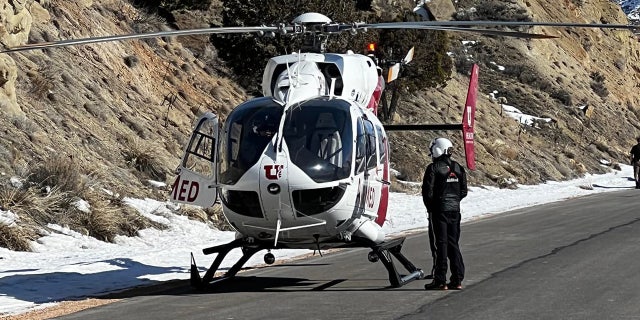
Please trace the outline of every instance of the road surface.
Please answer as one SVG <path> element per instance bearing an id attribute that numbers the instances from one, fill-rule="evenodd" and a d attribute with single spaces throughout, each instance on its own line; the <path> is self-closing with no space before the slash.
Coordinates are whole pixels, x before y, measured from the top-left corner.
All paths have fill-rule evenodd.
<path id="1" fill-rule="evenodd" d="M 464 223 L 462 227 L 461 247 L 467 269 L 463 291 L 424 291 L 423 286 L 427 280 L 414 281 L 400 288 L 390 289 L 386 271 L 381 263 L 370 263 L 367 259 L 368 249 L 350 249 L 283 264 L 243 272 L 236 278 L 202 291 L 192 290 L 186 281 L 163 292 L 131 297 L 118 302 L 66 316 L 61 319 L 379 319 L 640 319 L 640 190 L 625 190 L 592 195 L 485 217 Z M 431 265 L 425 231 L 407 237 L 402 252 L 419 267 L 429 271 Z"/>

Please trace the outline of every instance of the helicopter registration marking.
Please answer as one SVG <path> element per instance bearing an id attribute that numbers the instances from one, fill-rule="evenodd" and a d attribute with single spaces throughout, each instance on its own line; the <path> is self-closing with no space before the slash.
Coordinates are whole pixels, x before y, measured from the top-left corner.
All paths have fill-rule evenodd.
<path id="1" fill-rule="evenodd" d="M 178 178 L 174 183 L 173 187 L 172 196 L 173 200 L 191 202 L 195 201 L 198 195 L 199 191 L 199 183 L 196 181 L 185 180 L 181 180 Z"/>
<path id="2" fill-rule="evenodd" d="M 282 177 L 282 170 L 284 166 L 282 165 L 264 165 L 265 175 L 265 177 L 269 180 L 277 180 Z"/>
<path id="3" fill-rule="evenodd" d="M 374 207 L 375 203 L 375 188 L 373 187 L 368 187 L 367 198 L 367 202 L 366 200 L 367 206 L 367 207 L 372 208 Z"/>

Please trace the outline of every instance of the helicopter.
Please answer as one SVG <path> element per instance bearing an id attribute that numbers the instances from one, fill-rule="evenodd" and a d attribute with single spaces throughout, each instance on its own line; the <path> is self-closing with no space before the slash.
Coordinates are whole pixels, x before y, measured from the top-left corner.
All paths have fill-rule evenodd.
<path id="1" fill-rule="evenodd" d="M 253 98 L 235 107 L 221 125 L 219 116 L 208 111 L 197 120 L 183 154 L 169 198 L 175 202 L 210 208 L 220 200 L 226 219 L 236 232 L 236 239 L 226 244 L 203 249 L 203 254 L 218 254 L 202 277 L 192 253 L 191 258 L 191 285 L 200 287 L 234 277 L 251 257 L 265 249 L 264 263 L 275 263 L 274 249 L 308 249 L 320 252 L 334 248 L 370 248 L 367 259 L 372 262 L 381 261 L 387 270 L 391 287 L 399 287 L 426 275 L 401 253 L 404 237 L 391 238 L 381 229 L 388 217 L 390 177 L 390 153 L 388 132 L 395 130 L 461 130 L 467 168 L 475 170 L 474 129 L 479 68 L 473 65 L 461 124 L 385 125 L 377 117 L 377 108 L 386 84 L 397 78 L 403 66 L 413 60 L 411 50 L 402 61 L 389 67 L 388 76 L 383 76 L 382 67 L 374 56 L 348 51 L 344 53 L 326 53 L 326 41 L 330 35 L 345 32 L 354 33 L 377 29 L 410 29 L 467 32 L 535 39 L 556 38 L 551 35 L 532 33 L 471 28 L 479 26 L 539 26 L 612 28 L 637 30 L 635 26 L 628 25 L 485 21 L 432 21 L 377 23 L 336 23 L 323 14 L 310 12 L 296 17 L 291 23 L 272 26 L 207 28 L 88 38 L 29 44 L 0 51 L 6 53 L 113 41 L 200 34 L 252 33 L 262 35 L 299 36 L 303 38 L 302 51 L 268 59 L 262 78 L 262 97 Z M 226 255 L 238 247 L 242 252 L 241 258 L 220 277 L 216 274 Z M 403 275 L 395 267 L 394 256 L 409 274 Z"/>
<path id="2" fill-rule="evenodd" d="M 385 84 L 398 78 L 402 64 L 411 63 L 413 48 L 403 60 L 392 65 L 385 79 L 374 56 L 348 52 L 344 54 L 322 52 L 323 44 L 316 38 L 311 38 L 311 51 L 274 57 L 267 62 L 262 79 L 263 97 L 252 99 L 234 108 L 220 129 L 217 115 L 206 113 L 196 122 L 172 188 L 171 199 L 176 202 L 206 207 L 212 206 L 219 195 L 225 216 L 237 233 L 236 239 L 230 243 L 202 250 L 205 254 L 218 253 L 216 259 L 201 279 L 192 254 L 191 282 L 195 287 L 234 276 L 253 254 L 265 248 L 264 263 L 271 264 L 276 261 L 271 249 L 307 249 L 320 251 L 334 248 L 357 247 L 372 248 L 367 258 L 373 262 L 381 260 L 388 272 L 391 285 L 397 287 L 424 276 L 424 272 L 412 264 L 400 251 L 405 238 L 387 239 L 382 229 L 388 209 L 390 179 L 388 128 L 377 118 L 377 110 Z M 479 68 L 474 65 L 463 121 L 460 125 L 431 125 L 442 130 L 462 130 L 468 167 L 475 170 L 473 130 Z M 214 280 L 214 274 L 227 253 L 239 246 L 244 254 L 222 277 Z M 329 17 L 316 13 L 305 13 L 292 22 L 308 30 L 319 24 L 331 23 Z M 393 255 L 410 274 L 402 277 L 395 267 Z M 395 125 L 396 130 L 409 129 Z"/>

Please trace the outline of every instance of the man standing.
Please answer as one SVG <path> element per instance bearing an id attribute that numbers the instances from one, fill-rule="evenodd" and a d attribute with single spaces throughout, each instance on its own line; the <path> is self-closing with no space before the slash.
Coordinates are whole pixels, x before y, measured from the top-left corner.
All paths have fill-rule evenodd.
<path id="1" fill-rule="evenodd" d="M 630 152 L 630 162 L 633 167 L 634 173 L 635 187 L 636 189 L 640 189 L 640 179 L 639 175 L 640 167 L 640 136 L 638 136 L 637 139 L 637 144 L 633 146 Z"/>
<path id="2" fill-rule="evenodd" d="M 423 201 L 429 214 L 429 228 L 433 235 L 433 249 L 435 249 L 433 282 L 425 285 L 425 290 L 447 290 L 448 288 L 458 290 L 462 289 L 462 283 L 465 271 L 463 260 L 459 247 L 461 213 L 460 212 L 460 202 L 467 194 L 467 182 L 465 170 L 460 164 L 451 159 L 453 145 L 447 138 L 437 138 L 430 144 L 430 151 L 433 162 L 427 166 L 424 175 L 422 189 Z M 450 264 L 451 275 L 449 284 L 445 283 L 448 269 L 447 260 Z"/>

